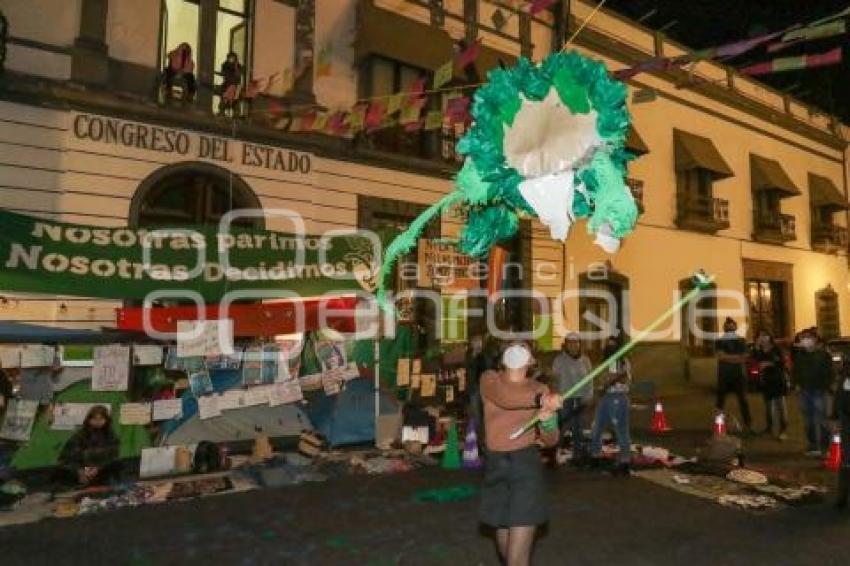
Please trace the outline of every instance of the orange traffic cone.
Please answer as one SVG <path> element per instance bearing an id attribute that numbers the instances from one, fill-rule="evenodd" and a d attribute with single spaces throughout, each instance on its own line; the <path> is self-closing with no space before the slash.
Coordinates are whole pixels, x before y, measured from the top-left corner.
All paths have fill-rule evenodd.
<path id="1" fill-rule="evenodd" d="M 725 436 L 727 432 L 726 425 L 725 417 L 724 413 L 720 412 L 715 416 L 714 423 L 714 436 Z"/>
<path id="2" fill-rule="evenodd" d="M 840 468 L 841 464 L 841 451 L 840 436 L 834 433 L 832 442 L 826 459 L 824 463 L 825 466 L 828 470 L 837 472 Z"/>
<path id="3" fill-rule="evenodd" d="M 663 433 L 671 431 L 673 429 L 667 423 L 662 403 L 658 400 L 655 404 L 654 414 L 652 418 L 651 429 L 653 433 Z"/>

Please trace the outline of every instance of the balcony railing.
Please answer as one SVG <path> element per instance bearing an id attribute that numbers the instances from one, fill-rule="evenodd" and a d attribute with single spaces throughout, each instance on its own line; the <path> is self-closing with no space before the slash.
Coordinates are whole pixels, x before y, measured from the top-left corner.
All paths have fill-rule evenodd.
<path id="1" fill-rule="evenodd" d="M 812 247 L 820 251 L 824 251 L 832 253 L 848 247 L 848 230 L 846 227 L 828 224 L 816 223 L 812 225 Z"/>
<path id="2" fill-rule="evenodd" d="M 771 211 L 754 210 L 754 239 L 761 241 L 765 241 L 773 243 L 781 243 L 796 240 L 796 221 L 794 216 Z"/>
<path id="3" fill-rule="evenodd" d="M 729 200 L 711 197 L 705 197 L 680 193 L 677 197 L 677 225 L 681 228 L 710 233 L 729 228 L 730 224 L 729 217 Z"/>
<path id="4" fill-rule="evenodd" d="M 626 184 L 630 191 L 636 203 L 639 213 L 644 213 L 644 203 L 643 199 L 644 189 L 644 181 L 631 178 L 626 178 Z"/>

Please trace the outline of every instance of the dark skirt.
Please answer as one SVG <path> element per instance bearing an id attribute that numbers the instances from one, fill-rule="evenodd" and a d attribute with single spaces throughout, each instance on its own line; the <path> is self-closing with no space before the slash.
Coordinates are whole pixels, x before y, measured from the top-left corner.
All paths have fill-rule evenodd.
<path id="1" fill-rule="evenodd" d="M 486 452 L 484 478 L 481 494 L 481 502 L 479 518 L 483 524 L 498 528 L 517 526 L 535 526 L 545 523 L 548 519 L 548 510 L 543 469 L 538 448 L 534 446 L 523 449 L 509 452 Z"/>

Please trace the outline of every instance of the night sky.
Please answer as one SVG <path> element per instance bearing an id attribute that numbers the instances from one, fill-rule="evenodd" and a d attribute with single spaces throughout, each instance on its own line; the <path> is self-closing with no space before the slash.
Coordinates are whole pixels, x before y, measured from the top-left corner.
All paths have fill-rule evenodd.
<path id="1" fill-rule="evenodd" d="M 690 47 L 703 48 L 783 29 L 797 23 L 808 23 L 840 11 L 850 5 L 850 0 L 608 0 L 604 5 L 633 19 L 639 19 L 655 9 L 655 13 L 643 20 L 642 24 L 655 30 L 668 26 L 665 32 L 668 36 Z M 826 52 L 839 45 L 845 46 L 843 64 L 835 66 L 773 74 L 757 78 L 795 97 L 841 117 L 845 124 L 850 124 L 850 54 L 848 35 L 812 41 L 783 50 L 776 54 L 767 54 L 763 47 L 726 62 L 735 67 L 740 67 L 777 57 Z"/>

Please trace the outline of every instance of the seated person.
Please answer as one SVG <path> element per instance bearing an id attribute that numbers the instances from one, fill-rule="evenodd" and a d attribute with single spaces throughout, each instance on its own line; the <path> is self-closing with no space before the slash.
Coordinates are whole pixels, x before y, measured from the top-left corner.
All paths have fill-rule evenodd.
<path id="1" fill-rule="evenodd" d="M 225 61 L 222 63 L 220 72 L 223 78 L 223 82 L 220 89 L 219 115 L 224 115 L 226 111 L 231 111 L 235 109 L 240 94 L 239 90 L 242 83 L 243 73 L 243 67 L 239 62 L 238 55 L 234 52 L 229 52 Z"/>
<path id="2" fill-rule="evenodd" d="M 83 486 L 102 485 L 120 479 L 121 465 L 119 459 L 119 440 L 112 429 L 111 416 L 104 406 L 98 405 L 91 408 L 86 417 L 83 426 L 68 440 L 59 457 L 58 479 Z"/>
<path id="3" fill-rule="evenodd" d="M 192 49 L 190 45 L 184 42 L 168 53 L 166 67 L 163 72 L 163 81 L 166 91 L 165 95 L 167 100 L 173 97 L 172 96 L 175 79 L 180 79 L 184 82 L 183 89 L 183 97 L 184 101 L 190 101 L 194 99 L 196 88 L 196 82 L 194 72 L 195 64 L 192 57 Z"/>

